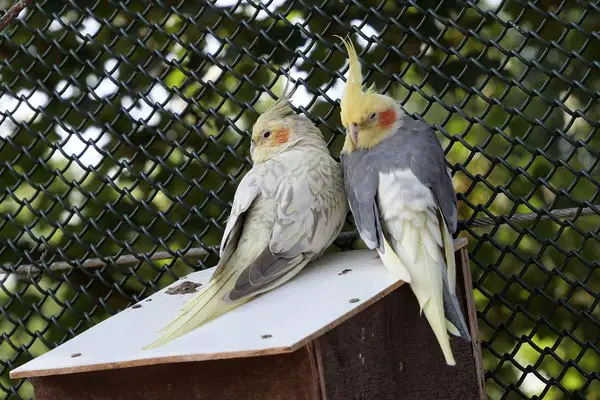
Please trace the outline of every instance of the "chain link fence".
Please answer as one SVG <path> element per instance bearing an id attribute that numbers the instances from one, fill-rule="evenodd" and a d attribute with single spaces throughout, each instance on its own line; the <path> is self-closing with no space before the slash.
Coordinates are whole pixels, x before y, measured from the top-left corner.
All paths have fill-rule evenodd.
<path id="1" fill-rule="evenodd" d="M 402 0 L 343 1 L 333 0 L 101 1 L 35 0 L 0 34 L 0 391 L 8 400 L 33 397 L 30 382 L 8 379 L 8 371 L 56 346 L 190 272 L 213 265 L 236 184 L 248 168 L 249 128 L 282 89 L 286 77 L 297 85 L 294 106 L 318 124 L 337 157 L 343 142 L 338 103 L 346 69 L 346 54 L 335 35 L 351 35 L 358 46 L 368 82 L 399 99 L 408 113 L 433 125 L 443 141 L 459 198 L 462 236 L 468 237 L 489 398 L 494 399 L 600 399 L 600 244 L 600 159 L 600 8 L 599 1 L 557 0 Z M 336 244 L 344 249 L 361 245 L 348 232 Z M 10 7 L 9 0 L 0 0 L 2 9 Z"/>

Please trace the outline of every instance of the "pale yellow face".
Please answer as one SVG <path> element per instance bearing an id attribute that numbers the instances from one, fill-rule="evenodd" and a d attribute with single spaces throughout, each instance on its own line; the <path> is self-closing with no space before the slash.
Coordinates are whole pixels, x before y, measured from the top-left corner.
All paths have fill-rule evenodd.
<path id="1" fill-rule="evenodd" d="M 377 144 L 388 135 L 397 119 L 398 115 L 398 110 L 394 100 L 386 96 L 371 94 L 361 94 L 359 100 L 360 107 L 353 104 L 350 110 L 346 109 L 344 103 L 342 103 L 341 111 L 343 116 L 343 124 L 346 129 L 346 138 L 343 152 L 348 153 L 356 149 L 366 149 L 371 148 Z"/>
<path id="2" fill-rule="evenodd" d="M 264 161 L 270 158 L 273 154 L 277 153 L 282 146 L 287 144 L 290 140 L 292 135 L 292 130 L 290 126 L 284 122 L 285 121 L 271 121 L 264 123 L 257 122 L 253 127 L 251 151 L 253 161 L 257 163 Z"/>
<path id="3" fill-rule="evenodd" d="M 362 91 L 362 79 L 361 68 L 356 50 L 351 41 L 342 39 L 348 53 L 349 65 L 348 76 L 341 101 L 341 121 L 346 130 L 346 139 L 342 153 L 348 154 L 356 149 L 365 149 L 373 147 L 388 135 L 397 119 L 397 115 L 399 111 L 395 101 L 390 97 L 375 93 L 374 89 Z"/>
<path id="4" fill-rule="evenodd" d="M 254 163 L 259 163 L 267 160 L 277 153 L 283 147 L 288 145 L 294 137 L 295 121 L 290 105 L 288 96 L 284 95 L 259 116 L 254 125 L 252 132 L 251 155 Z"/>

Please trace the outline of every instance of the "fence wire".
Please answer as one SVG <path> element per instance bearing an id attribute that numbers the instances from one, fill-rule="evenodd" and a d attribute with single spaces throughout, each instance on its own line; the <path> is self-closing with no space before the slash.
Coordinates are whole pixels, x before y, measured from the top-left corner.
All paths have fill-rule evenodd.
<path id="1" fill-rule="evenodd" d="M 351 34 L 360 51 L 368 82 L 398 99 L 409 114 L 434 126 L 444 144 L 459 198 L 462 235 L 468 238 L 489 398 L 600 399 L 600 250 L 599 241 L 600 219 L 600 133 L 600 6 L 598 1 L 552 0 L 467 0 L 343 1 L 331 0 L 103 1 L 33 0 L 0 35 L 0 365 L 0 391 L 8 400 L 33 397 L 29 381 L 8 379 L 8 371 L 45 352 L 188 273 L 215 264 L 217 247 L 237 183 L 249 166 L 249 130 L 254 120 L 273 100 L 287 77 L 298 86 L 293 105 L 318 124 L 336 156 L 343 142 L 338 103 L 346 69 L 345 53 L 335 35 Z M 351 233 L 337 243 L 344 249 L 358 245 Z M 0 0 L 2 9 L 10 7 L 9 0 Z M 131 254 L 128 262 L 114 261 Z"/>

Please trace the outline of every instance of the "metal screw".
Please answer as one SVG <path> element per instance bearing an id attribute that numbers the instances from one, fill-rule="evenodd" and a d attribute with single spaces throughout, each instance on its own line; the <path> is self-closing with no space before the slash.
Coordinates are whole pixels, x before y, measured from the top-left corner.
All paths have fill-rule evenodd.
<path id="1" fill-rule="evenodd" d="M 349 301 L 349 303 L 355 303 L 360 301 L 360 299 L 358 298 L 351 298 Z"/>
<path id="2" fill-rule="evenodd" d="M 140 304 L 136 304 L 131 307 L 134 309 L 141 308 L 142 306 Z"/>
<path id="3" fill-rule="evenodd" d="M 270 334 L 265 334 L 261 335 L 261 338 L 263 339 L 267 339 L 272 337 L 272 335 Z"/>
<path id="4" fill-rule="evenodd" d="M 72 354 L 71 355 L 72 359 L 73 358 L 79 357 L 83 354 L 79 353 L 74 353 Z"/>

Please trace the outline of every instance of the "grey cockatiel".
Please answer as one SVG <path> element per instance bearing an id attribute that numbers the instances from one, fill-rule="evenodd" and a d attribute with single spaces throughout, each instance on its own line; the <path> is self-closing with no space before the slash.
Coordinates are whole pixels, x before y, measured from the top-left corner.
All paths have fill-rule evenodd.
<path id="1" fill-rule="evenodd" d="M 164 335 L 146 348 L 157 347 L 191 331 L 210 320 L 289 280 L 311 261 L 319 257 L 334 240 L 342 228 L 347 212 L 341 167 L 331 156 L 319 129 L 305 116 L 293 114 L 289 104 L 289 98 L 285 95 L 260 116 L 253 127 L 251 153 L 254 165 L 241 181 L 235 195 L 231 211 L 220 246 L 220 259 L 218 266 L 207 287 L 187 304 L 176 319 L 163 329 Z"/>
<path id="2" fill-rule="evenodd" d="M 351 210 L 361 237 L 369 248 L 377 249 L 385 266 L 410 285 L 441 347 L 447 364 L 455 365 L 447 331 L 470 341 L 470 336 L 456 296 L 456 270 L 452 234 L 457 228 L 456 197 L 440 143 L 430 127 L 405 115 L 396 101 L 390 97 L 378 94 L 371 90 L 363 91 L 361 85 L 362 78 L 357 54 L 351 42 L 344 41 L 349 55 L 349 75 L 341 103 L 341 119 L 347 133 L 342 155 L 346 191 Z"/>

